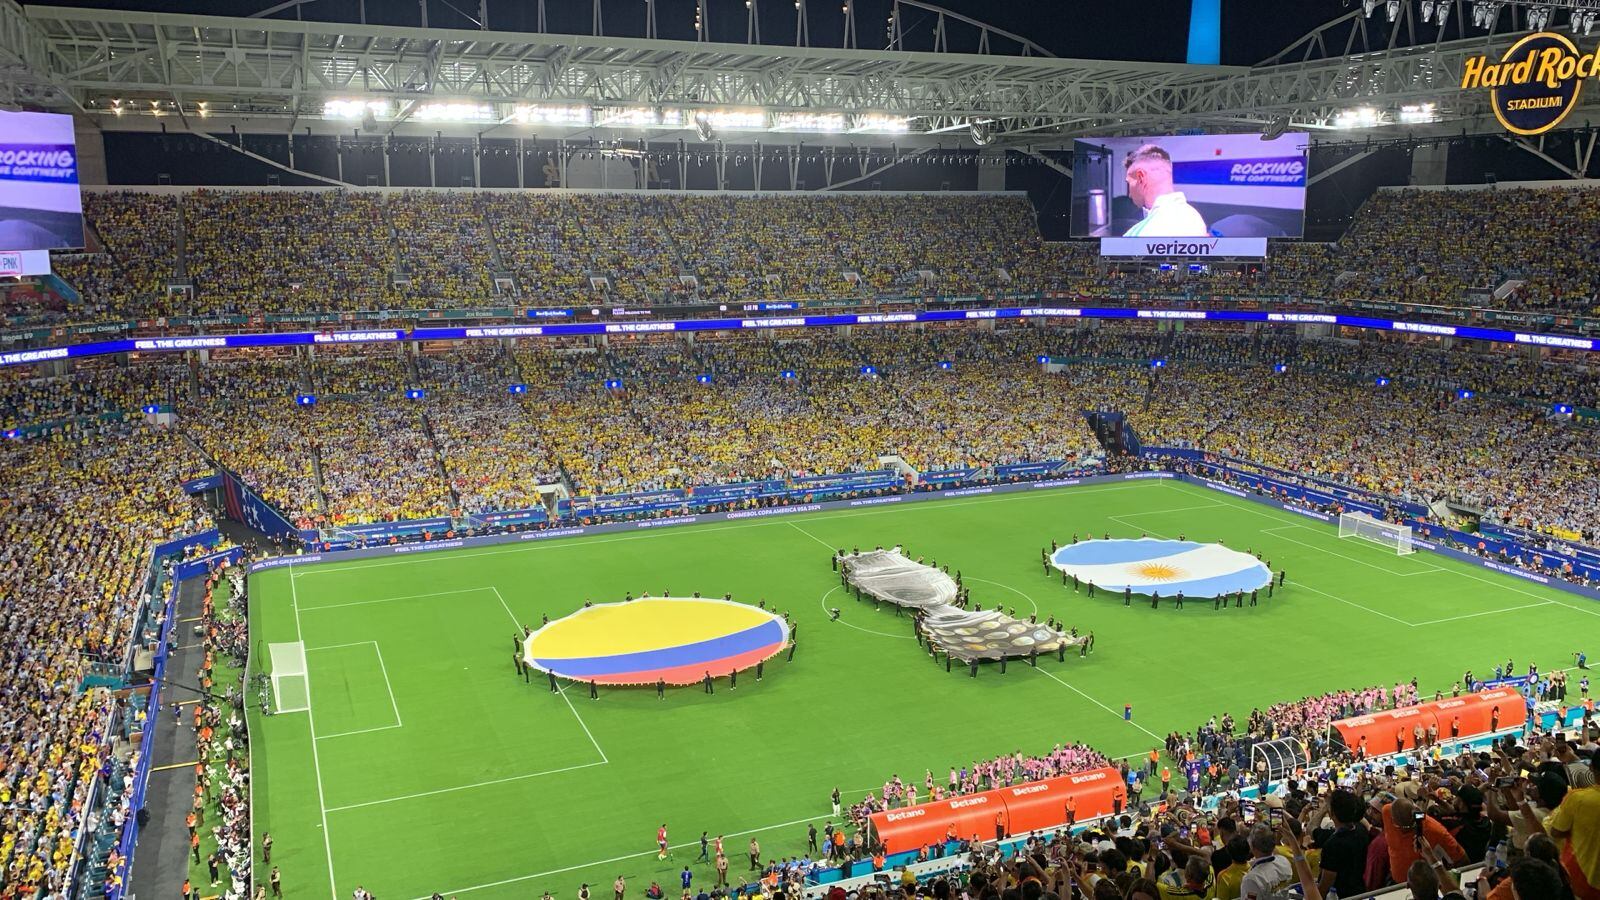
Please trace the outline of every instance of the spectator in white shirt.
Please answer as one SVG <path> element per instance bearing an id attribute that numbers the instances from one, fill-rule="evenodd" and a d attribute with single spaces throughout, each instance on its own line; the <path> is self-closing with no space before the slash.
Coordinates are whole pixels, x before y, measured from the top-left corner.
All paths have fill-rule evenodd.
<path id="1" fill-rule="evenodd" d="M 1265 825 L 1257 825 L 1249 834 L 1249 846 L 1253 857 L 1240 885 L 1240 900 L 1267 900 L 1292 880 L 1292 871 L 1288 861 L 1276 854 L 1276 839 L 1271 828 Z"/>

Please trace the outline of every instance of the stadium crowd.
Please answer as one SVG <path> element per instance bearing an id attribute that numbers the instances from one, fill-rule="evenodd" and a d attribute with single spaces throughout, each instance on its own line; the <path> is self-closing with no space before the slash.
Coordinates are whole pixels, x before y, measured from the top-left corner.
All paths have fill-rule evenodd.
<path id="1" fill-rule="evenodd" d="M 117 702 L 108 689 L 83 686 L 97 666 L 114 670 L 126 664 L 144 594 L 151 548 L 162 541 L 210 528 L 209 516 L 182 494 L 179 483 L 206 470 L 203 461 L 183 443 L 142 424 L 107 423 L 38 440 L 4 442 L 0 451 L 8 488 L 0 497 L 0 583 L 6 639 L 0 646 L 0 838 L 0 880 L 8 889 L 24 887 L 59 895 L 80 834 L 88 829 L 86 797 L 106 758 Z"/>
<path id="2" fill-rule="evenodd" d="M 128 411 L 158 392 L 178 409 L 180 425 L 167 431 L 136 422 L 89 421 L 0 447 L 19 488 L 8 494 L 0 581 L 8 597 L 37 597 L 32 606 L 10 606 L 8 628 L 22 639 L 6 648 L 6 807 L 0 864 L 22 883 L 60 881 L 85 783 L 104 763 L 97 751 L 114 706 L 102 692 L 72 690 L 94 662 L 117 662 L 129 647 L 145 552 L 152 544 L 211 524 L 177 486 L 211 467 L 199 451 L 227 465 L 302 522 L 333 524 L 538 504 L 537 484 L 561 478 L 590 493 L 879 468 L 878 456 L 894 452 L 923 470 L 1088 455 L 1098 446 L 1077 412 L 1098 407 L 1126 410 L 1148 443 L 1185 442 L 1367 488 L 1421 498 L 1480 492 L 1510 521 L 1594 534 L 1598 491 L 1591 429 L 1546 418 L 1549 386 L 1540 379 L 1498 375 L 1494 361 L 1460 351 L 1429 351 L 1397 343 L 1309 341 L 1276 332 L 1162 331 L 1132 327 L 864 331 L 850 336 L 622 343 L 600 348 L 571 344 L 429 348 L 415 359 L 388 348 L 316 356 L 231 352 L 194 366 L 159 356 L 59 377 L 35 371 L 7 384 L 7 414 L 13 422 Z M 1316 735 L 1332 717 L 1416 699 L 1411 685 L 1334 694 L 1258 711 L 1238 733 L 1209 725 L 1175 742 L 1224 754 L 1248 739 Z M 957 771 L 956 791 L 1103 762 L 1090 748 L 1066 747 L 1038 757 L 1001 757 Z M 1577 370 L 1560 373 L 1568 390 L 1594 397 L 1594 381 Z M 909 802 L 912 787 L 891 782 L 889 795 L 863 803 Z M 296 407 L 289 398 L 304 389 L 324 395 L 313 408 Z M 1463 383 L 1487 385 L 1469 402 L 1449 392 Z M 1395 382 L 1380 390 L 1368 376 L 1393 371 Z M 413 384 L 425 392 L 417 402 L 400 393 Z"/>
<path id="3" fill-rule="evenodd" d="M 1592 452 L 1594 428 L 1551 413 L 1551 402 L 1600 403 L 1600 380 L 1585 369 L 1461 349 L 1437 350 L 1394 340 L 1315 340 L 1265 328 L 1251 333 L 1214 326 L 1177 331 L 1110 325 L 1095 327 L 877 329 L 844 336 L 778 332 L 771 339 L 742 334 L 615 342 L 601 348 L 574 343 L 424 347 L 414 358 L 395 345 L 321 349 L 314 359 L 274 352 L 228 351 L 199 366 L 161 357 L 52 375 L 16 366 L 0 384 L 0 413 L 9 427 L 133 410 L 152 401 L 177 407 L 183 432 L 297 521 L 334 525 L 539 506 L 539 486 L 562 482 L 576 497 L 880 469 L 890 454 L 923 471 L 981 468 L 1025 461 L 1086 459 L 1100 450 L 1080 411 L 1123 410 L 1146 447 L 1187 447 L 1422 504 L 1448 500 L 1497 521 L 1580 541 L 1600 533 L 1600 457 Z M 320 397 L 313 407 L 292 405 L 301 391 Z"/>
<path id="4" fill-rule="evenodd" d="M 950 768 L 947 780 L 940 780 L 931 769 L 925 770 L 920 801 L 935 801 L 992 789 L 1021 782 L 1038 780 L 1097 769 L 1111 764 L 1107 757 L 1082 743 L 1056 744 L 1047 754 L 1028 755 L 1019 750 L 1011 753 Z M 897 774 L 883 783 L 881 795 L 869 793 L 860 801 L 849 806 L 848 817 L 861 830 L 871 814 L 887 809 L 916 805 L 920 800 L 916 780 L 903 781 Z"/>
<path id="5" fill-rule="evenodd" d="M 1203 755 L 1222 764 L 1208 770 L 1207 786 L 1213 789 L 1220 785 L 1239 785 L 1240 775 L 1249 776 L 1252 747 L 1259 742 L 1292 738 L 1315 756 L 1321 757 L 1336 749 L 1329 745 L 1329 726 L 1335 721 L 1384 709 L 1397 708 L 1416 704 L 1419 700 L 1415 684 L 1401 683 L 1390 689 L 1379 686 L 1356 690 L 1343 690 L 1252 710 L 1242 730 L 1236 731 L 1236 723 L 1231 714 L 1210 718 L 1191 735 L 1172 733 L 1165 739 L 1165 751 L 1174 760 L 1188 761 Z"/>
<path id="6" fill-rule="evenodd" d="M 138 625 L 151 546 L 214 524 L 178 486 L 222 463 L 301 525 L 337 525 L 542 506 L 541 484 L 592 495 L 879 469 L 890 454 L 923 471 L 1090 457 L 1100 448 L 1081 411 L 1124 410 L 1147 446 L 1186 446 L 1412 501 L 1456 500 L 1498 521 L 1573 539 L 1600 540 L 1600 462 L 1594 427 L 1549 414 L 1552 402 L 1600 409 L 1600 377 L 1590 368 L 1475 347 L 1444 349 L 1397 339 L 1302 339 L 1286 331 L 1101 327 L 868 329 L 826 337 L 802 331 L 698 339 L 427 346 L 415 357 L 398 346 L 214 352 L 208 361 L 162 356 L 6 368 L 0 375 L 0 427 L 40 433 L 0 444 L 8 488 L 0 496 L 0 898 L 61 896 L 78 841 L 133 812 L 108 750 L 122 705 L 89 678 L 149 641 Z M 0 310 L 17 325 L 134 318 L 526 305 L 638 304 L 1055 291 L 1093 297 L 1132 292 L 1205 292 L 1387 301 L 1597 315 L 1599 190 L 1379 191 L 1336 245 L 1288 245 L 1257 270 L 1169 274 L 1106 265 L 1085 246 L 1042 243 L 1025 197 L 875 194 L 777 197 L 449 191 L 317 190 L 87 191 L 90 246 L 53 262 L 78 299 L 7 289 Z M 1277 829 L 1266 807 L 1136 809 L 1079 835 L 1036 841 L 1021 860 L 981 860 L 961 884 L 927 888 L 939 900 L 1037 900 L 1042 896 L 1237 898 L 1250 879 L 1350 892 L 1400 882 L 1433 899 L 1447 877 L 1414 851 L 1418 833 L 1459 863 L 1506 841 L 1510 869 L 1495 864 L 1481 897 L 1594 897 L 1600 881 L 1600 817 L 1592 733 L 1574 742 L 1540 736 L 1399 771 L 1341 763 L 1291 785 Z M 1321 749 L 1331 719 L 1417 700 L 1414 683 L 1331 693 L 1215 721 L 1166 742 L 1171 759 L 1218 756 L 1213 785 L 1248 785 L 1250 744 L 1286 736 Z M 222 697 L 195 708 L 201 796 L 221 818 L 207 826 L 237 899 L 251 860 L 238 702 Z M 923 777 L 924 798 L 1113 764 L 1095 749 L 1070 743 L 1033 757 L 1017 752 Z M 204 679 L 218 658 L 243 654 L 243 627 L 206 606 Z M 917 785 L 895 778 L 850 807 L 851 820 L 917 799 Z M 93 821 L 85 800 L 97 778 L 114 795 L 104 821 Z M 176 410 L 178 426 L 158 429 L 136 415 L 149 403 Z M 779 885 L 807 867 L 770 862 L 762 883 Z M 1117 762 L 1135 785 L 1157 773 Z M 515 299 L 498 293 L 499 274 L 515 280 Z"/>
<path id="7" fill-rule="evenodd" d="M 915 784 L 893 776 L 881 789 L 846 807 L 842 821 L 807 825 L 805 852 L 769 854 L 752 881 L 726 888 L 724 860 L 706 860 L 721 873 L 705 897 L 793 897 L 821 870 L 841 867 L 845 878 L 886 872 L 890 862 L 868 826 L 874 812 L 1055 775 L 1114 766 L 1129 786 L 1127 806 L 1049 834 L 1006 835 L 1006 849 L 988 834 L 948 835 L 915 851 L 916 863 L 966 854 L 928 877 L 902 870 L 885 881 L 839 887 L 829 897 L 955 897 L 964 886 L 968 897 L 999 899 L 1005 881 L 1035 882 L 1035 896 L 1155 900 L 1266 900 L 1298 882 L 1300 897 L 1349 896 L 1400 884 L 1415 898 L 1452 900 L 1461 886 L 1454 869 L 1483 860 L 1483 869 L 1469 877 L 1480 898 L 1592 897 L 1599 870 L 1597 838 L 1574 830 L 1600 826 L 1593 767 L 1600 764 L 1600 732 L 1586 714 L 1574 734 L 1565 727 L 1501 734 L 1491 745 L 1446 741 L 1421 758 L 1364 760 L 1338 747 L 1313 766 L 1300 763 L 1274 776 L 1280 786 L 1270 794 L 1255 791 L 1263 774 L 1233 756 L 1236 739 L 1325 731 L 1331 720 L 1417 702 L 1415 684 L 1401 685 L 1344 690 L 1252 711 L 1244 733 L 1236 736 L 1231 716 L 1213 717 L 1190 738 L 1171 734 L 1164 760 L 1156 749 L 1134 763 L 1109 759 L 1084 745 L 1060 745 L 1039 758 L 1016 753 L 950 770 L 947 782 L 925 771 L 921 797 Z M 1186 789 L 1172 781 L 1171 765 L 1195 770 Z"/>
<path id="8" fill-rule="evenodd" d="M 562 192 L 276 190 L 199 190 L 182 194 L 104 191 L 86 193 L 85 214 L 98 240 L 87 253 L 59 255 L 56 268 L 82 297 L 74 301 L 6 303 L 6 312 L 16 321 L 89 321 L 97 318 L 504 306 L 512 299 L 492 279 L 510 275 L 519 304 L 738 302 L 808 297 L 955 296 L 1008 291 L 1064 291 L 1095 298 L 1121 294 L 1236 295 L 1395 302 L 1590 315 L 1600 312 L 1600 276 L 1589 237 L 1600 214 L 1600 190 L 1540 188 L 1481 191 L 1382 190 L 1370 198 L 1338 244 L 1285 244 L 1258 268 L 1179 272 L 1106 264 L 1087 244 L 1044 244 L 1026 198 L 1014 196 L 866 194 L 739 196 Z M 166 292 L 166 284 L 193 278 L 194 292 Z"/>

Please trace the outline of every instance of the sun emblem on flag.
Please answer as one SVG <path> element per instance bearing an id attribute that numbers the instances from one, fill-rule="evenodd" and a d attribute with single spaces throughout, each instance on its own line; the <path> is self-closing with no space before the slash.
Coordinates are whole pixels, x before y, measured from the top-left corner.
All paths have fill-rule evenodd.
<path id="1" fill-rule="evenodd" d="M 1167 564 L 1158 562 L 1149 562 L 1136 565 L 1132 567 L 1133 574 L 1155 581 L 1170 581 L 1176 579 L 1185 574 L 1183 570 Z"/>

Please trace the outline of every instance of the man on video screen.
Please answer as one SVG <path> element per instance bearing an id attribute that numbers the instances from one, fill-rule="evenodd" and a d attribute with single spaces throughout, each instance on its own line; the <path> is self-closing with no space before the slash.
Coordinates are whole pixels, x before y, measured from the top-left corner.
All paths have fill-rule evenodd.
<path id="1" fill-rule="evenodd" d="M 1203 217 L 1188 203 L 1184 194 L 1174 189 L 1172 159 L 1165 149 L 1155 144 L 1145 144 L 1128 153 L 1124 161 L 1127 190 L 1130 200 L 1146 212 L 1145 217 L 1124 232 L 1127 237 L 1206 237 L 1209 233 Z"/>

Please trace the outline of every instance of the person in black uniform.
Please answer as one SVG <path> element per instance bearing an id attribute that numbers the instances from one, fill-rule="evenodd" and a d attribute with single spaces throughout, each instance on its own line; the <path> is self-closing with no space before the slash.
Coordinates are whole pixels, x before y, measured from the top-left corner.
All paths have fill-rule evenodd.
<path id="1" fill-rule="evenodd" d="M 1280 570 L 1278 574 L 1278 586 L 1284 586 L 1287 572 Z"/>
<path id="2" fill-rule="evenodd" d="M 704 692 L 708 694 L 714 694 L 714 689 L 713 680 L 708 670 L 706 670 L 703 679 Z"/>
<path id="3" fill-rule="evenodd" d="M 1087 583 L 1087 596 L 1090 598 L 1094 598 L 1096 589 L 1094 583 L 1091 581 Z"/>
<path id="4" fill-rule="evenodd" d="M 1184 605 L 1184 595 L 1182 591 L 1177 591 L 1175 599 L 1177 609 L 1182 609 Z"/>
<path id="5" fill-rule="evenodd" d="M 1214 610 L 1217 610 L 1221 608 L 1222 600 L 1222 594 L 1214 595 Z"/>
<path id="6" fill-rule="evenodd" d="M 1131 587 L 1125 587 L 1124 592 L 1124 604 L 1126 608 L 1131 605 Z"/>
<path id="7" fill-rule="evenodd" d="M 1258 589 L 1252 589 L 1250 596 L 1250 606 L 1255 608 L 1258 604 Z"/>
<path id="8" fill-rule="evenodd" d="M 665 687 L 664 679 L 658 679 L 656 688 L 658 699 L 664 699 Z"/>
<path id="9" fill-rule="evenodd" d="M 593 679 L 589 683 L 589 691 L 590 699 L 598 699 L 597 684 Z"/>
<path id="10" fill-rule="evenodd" d="M 1242 589 L 1236 593 L 1235 601 L 1236 599 L 1235 608 L 1243 608 L 1244 600 L 1244 595 Z"/>
<path id="11" fill-rule="evenodd" d="M 553 671 L 547 671 L 550 689 L 554 693 L 559 693 L 559 688 L 556 681 L 556 678 Z"/>
<path id="12" fill-rule="evenodd" d="M 759 682 L 763 679 L 764 661 L 758 661 L 756 668 L 756 681 Z"/>
<path id="13" fill-rule="evenodd" d="M 1159 591 L 1153 591 L 1151 595 L 1152 609 L 1157 609 L 1159 605 Z"/>

